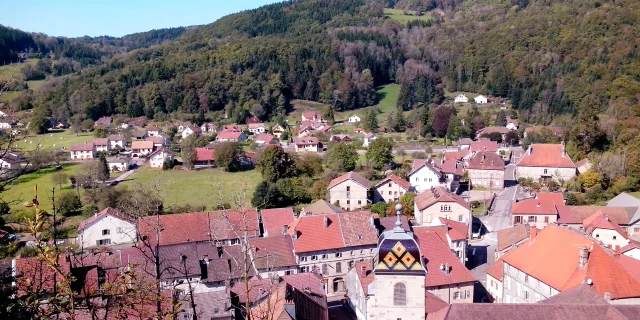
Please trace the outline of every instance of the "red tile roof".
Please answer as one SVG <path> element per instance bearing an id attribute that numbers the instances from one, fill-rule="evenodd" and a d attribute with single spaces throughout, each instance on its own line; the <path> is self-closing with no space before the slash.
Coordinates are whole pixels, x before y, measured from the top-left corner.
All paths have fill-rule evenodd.
<path id="1" fill-rule="evenodd" d="M 263 133 L 256 136 L 255 140 L 256 142 L 260 141 L 266 143 L 271 143 L 275 138 L 275 136 L 270 134 Z"/>
<path id="2" fill-rule="evenodd" d="M 524 155 L 517 164 L 517 166 L 532 167 L 572 168 L 576 168 L 576 166 L 567 154 L 563 152 L 564 147 L 560 144 L 532 144 Z"/>
<path id="3" fill-rule="evenodd" d="M 246 210 L 226 210 L 210 212 L 201 212 L 142 217 L 139 221 L 139 232 L 144 235 L 148 236 L 150 243 L 155 243 L 155 227 L 159 224 L 163 230 L 160 234 L 160 245 L 179 244 L 189 242 L 197 242 L 215 240 L 224 240 L 240 238 L 246 230 L 250 237 L 257 237 L 259 233 L 258 218 L 255 208 Z"/>
<path id="4" fill-rule="evenodd" d="M 370 222 L 371 212 L 367 211 L 353 211 L 338 214 L 301 216 L 289 227 L 289 234 L 294 237 L 294 245 L 296 253 L 309 252 L 342 248 L 353 246 L 374 245 L 377 243 L 378 237 L 377 229 Z"/>
<path id="5" fill-rule="evenodd" d="M 625 226 L 629 225 L 637 209 L 636 207 L 617 207 L 595 206 L 566 206 L 567 211 L 562 211 L 558 223 L 575 224 L 582 224 L 585 219 L 600 211 L 607 216 L 618 225 Z"/>
<path id="6" fill-rule="evenodd" d="M 72 144 L 70 151 L 93 151 L 95 147 L 95 145 L 91 142 L 89 143 L 84 143 Z"/>
<path id="7" fill-rule="evenodd" d="M 549 225 L 539 232 L 533 241 L 527 242 L 503 257 L 504 261 L 527 274 L 538 279 L 560 291 L 568 290 L 590 279 L 594 282 L 592 288 L 602 296 L 608 291 L 613 299 L 618 299 L 636 297 L 640 297 L 640 282 L 627 271 L 608 253 L 594 241 L 574 231 L 553 225 Z M 579 255 L 581 248 L 586 248 L 590 251 L 587 264 L 580 269 L 579 262 Z"/>
<path id="8" fill-rule="evenodd" d="M 448 228 L 448 234 L 452 241 L 456 241 L 468 239 L 467 238 L 469 227 L 467 224 L 452 220 L 443 218 L 439 218 L 440 222 Z"/>
<path id="9" fill-rule="evenodd" d="M 448 306 L 449 304 L 441 299 L 435 295 L 427 291 L 425 291 L 425 311 L 428 315 L 429 314 L 436 312 Z"/>
<path id="10" fill-rule="evenodd" d="M 81 222 L 78 227 L 78 232 L 80 232 L 95 222 L 107 216 L 111 216 L 131 223 L 136 223 L 134 218 L 123 213 L 116 209 L 108 207 L 91 217 Z"/>
<path id="11" fill-rule="evenodd" d="M 440 163 L 436 162 L 436 165 L 443 173 L 448 174 L 462 175 L 464 174 L 464 170 L 463 166 L 458 160 L 454 159 L 448 159 L 438 162 Z"/>
<path id="12" fill-rule="evenodd" d="M 376 188 L 389 182 L 389 181 L 393 181 L 394 182 L 404 189 L 404 190 L 409 191 L 410 187 L 411 187 L 409 182 L 397 176 L 392 174 L 384 179 L 375 186 Z"/>
<path id="13" fill-rule="evenodd" d="M 475 278 L 468 269 L 464 266 L 460 260 L 451 250 L 448 244 L 442 241 L 439 236 L 428 228 L 415 228 L 414 233 L 418 238 L 420 249 L 425 259 L 426 265 L 426 269 L 430 271 L 425 279 L 425 286 L 428 287 L 474 282 Z M 448 265 L 449 269 L 448 274 L 440 268 L 444 264 Z"/>
<path id="14" fill-rule="evenodd" d="M 504 271 L 504 264 L 502 258 L 501 258 L 496 261 L 487 269 L 486 273 L 491 276 L 497 280 L 501 282 L 503 281 Z M 486 284 L 489 285 L 491 284 Z"/>
<path id="15" fill-rule="evenodd" d="M 470 145 L 470 151 L 473 152 L 478 152 L 482 151 L 487 152 L 497 152 L 498 148 L 498 145 L 496 141 L 473 141 Z M 505 128 L 500 127 L 500 128 L 505 130 L 508 132 L 509 130 Z M 487 132 L 491 132 L 493 131 L 489 131 Z"/>
<path id="16" fill-rule="evenodd" d="M 630 240 L 629 244 L 628 244 L 620 249 L 620 252 L 623 253 L 636 248 L 640 248 L 640 242 L 634 240 Z"/>
<path id="17" fill-rule="evenodd" d="M 195 133 L 202 132 L 201 128 L 197 126 L 196 126 L 191 125 L 187 127 L 190 129 Z"/>
<path id="18" fill-rule="evenodd" d="M 175 156 L 175 152 L 172 151 L 172 150 L 161 147 L 158 147 L 156 150 L 147 155 L 147 158 L 151 158 L 152 156 L 161 152 L 163 152 L 173 156 Z"/>
<path id="19" fill-rule="evenodd" d="M 330 189 L 339 184 L 345 181 L 350 180 L 351 180 L 357 183 L 367 189 L 371 188 L 371 182 L 366 179 L 357 173 L 352 171 L 353 172 L 346 173 L 339 177 L 332 180 L 329 184 L 327 188 L 328 189 Z"/>
<path id="20" fill-rule="evenodd" d="M 294 144 L 299 145 L 314 145 L 319 143 L 319 142 L 318 138 L 314 137 L 299 137 L 294 139 Z"/>
<path id="21" fill-rule="evenodd" d="M 199 148 L 194 148 L 193 160 L 198 161 L 214 161 L 215 159 L 215 149 Z"/>
<path id="22" fill-rule="evenodd" d="M 626 231 L 622 229 L 619 225 L 614 222 L 610 220 L 610 218 L 600 211 L 583 221 L 584 231 L 590 234 L 596 229 L 614 230 L 619 234 L 626 239 L 629 239 Z"/>
<path id="23" fill-rule="evenodd" d="M 286 224 L 288 226 L 293 223 L 295 219 L 294 214 L 292 208 L 276 208 L 274 209 L 262 209 L 261 212 L 263 227 L 265 233 L 265 237 L 281 236 L 283 232 L 283 228 Z"/>
<path id="24" fill-rule="evenodd" d="M 242 135 L 243 133 L 240 131 L 222 131 L 216 136 L 216 140 L 220 140 L 224 139 L 229 140 L 235 140 L 239 139 Z"/>
<path id="25" fill-rule="evenodd" d="M 364 261 L 360 262 L 357 262 L 354 267 L 359 280 L 363 290 L 365 296 L 368 295 L 368 288 L 370 284 L 374 281 L 375 275 L 372 271 L 372 263 L 369 261 Z"/>
<path id="26" fill-rule="evenodd" d="M 412 171 L 407 175 L 409 176 L 421 169 L 423 167 L 425 167 L 437 174 L 437 175 L 441 175 L 440 169 L 436 167 L 431 163 L 431 159 L 414 159 L 412 165 Z"/>
<path id="27" fill-rule="evenodd" d="M 319 113 L 315 111 L 306 111 L 302 112 L 302 117 L 304 117 L 306 119 L 313 119 L 314 117 L 318 119 L 319 119 L 323 118 L 321 117 L 320 113 Z"/>
<path id="28" fill-rule="evenodd" d="M 417 206 L 418 210 L 423 210 L 437 203 L 444 202 L 455 202 L 459 204 L 465 208 L 469 209 L 469 205 L 460 197 L 452 193 L 448 192 L 442 187 L 437 187 L 432 189 L 424 191 L 416 196 L 414 200 Z"/>
<path id="29" fill-rule="evenodd" d="M 457 160 L 461 160 L 466 157 L 469 153 L 469 151 L 470 150 L 466 149 L 462 151 L 450 152 L 445 152 L 443 153 L 445 161 L 446 160 L 450 159 Z"/>
<path id="30" fill-rule="evenodd" d="M 251 248 L 253 257 L 253 262 L 256 268 L 260 270 L 268 269 L 271 270 L 286 267 L 293 267 L 297 265 L 293 251 L 293 245 L 292 238 L 288 235 L 283 236 L 275 236 L 264 238 L 252 238 L 248 241 Z"/>
<path id="31" fill-rule="evenodd" d="M 132 144 L 131 149 L 135 150 L 138 149 L 153 149 L 154 147 L 154 142 L 152 141 L 133 141 Z"/>
<path id="32" fill-rule="evenodd" d="M 513 227 L 497 231 L 497 237 L 498 243 L 497 247 L 498 251 L 502 251 L 528 238 L 531 227 L 524 224 L 520 224 Z"/>
<path id="33" fill-rule="evenodd" d="M 544 201 L 541 199 L 527 199 L 522 201 L 514 203 L 512 206 L 512 214 L 540 215 L 557 215 L 558 213 L 554 202 L 548 201 Z"/>
<path id="34" fill-rule="evenodd" d="M 92 140 L 92 143 L 97 146 L 105 146 L 109 145 L 109 139 L 107 138 L 96 138 Z"/>
<path id="35" fill-rule="evenodd" d="M 477 152 L 468 162 L 468 169 L 487 170 L 497 170 L 504 171 L 505 167 L 504 161 L 501 156 L 493 152 Z"/>
<path id="36" fill-rule="evenodd" d="M 633 276 L 637 279 L 640 280 L 640 260 L 631 257 L 623 254 L 617 254 L 613 256 L 617 259 L 617 260 L 619 264 Z"/>
<path id="37" fill-rule="evenodd" d="M 238 125 L 224 125 L 221 130 L 221 132 L 242 132 L 242 127 Z"/>
<path id="38" fill-rule="evenodd" d="M 303 120 L 305 121 L 301 121 L 301 127 L 304 128 L 308 128 L 317 129 L 323 126 L 323 124 L 321 121 L 307 120 Z"/>

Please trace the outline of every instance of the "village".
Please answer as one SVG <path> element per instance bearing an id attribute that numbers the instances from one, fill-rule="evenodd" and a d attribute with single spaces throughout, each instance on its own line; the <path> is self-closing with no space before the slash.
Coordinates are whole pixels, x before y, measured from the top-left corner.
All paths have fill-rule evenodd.
<path id="1" fill-rule="evenodd" d="M 239 310 L 260 314 L 267 312 L 290 313 L 306 312 L 308 319 L 345 318 L 367 319 L 403 310 L 403 319 L 454 319 L 456 313 L 517 311 L 524 304 L 532 304 L 534 312 L 550 312 L 544 304 L 560 304 L 578 300 L 601 306 L 598 312 L 621 311 L 620 305 L 640 302 L 640 200 L 625 192 L 597 206 L 567 203 L 568 191 L 561 187 L 567 182 L 589 172 L 591 164 L 587 159 L 570 159 L 559 127 L 528 127 L 518 136 L 519 122 L 507 116 L 505 126 L 484 127 L 474 139 L 462 138 L 449 145 L 417 149 L 388 147 L 378 175 L 355 170 L 340 173 L 323 186 L 324 197 L 309 204 L 281 207 L 267 205 L 267 200 L 202 211 L 137 215 L 110 207 L 96 211 L 78 224 L 75 237 L 59 242 L 72 245 L 78 252 L 60 264 L 68 271 L 83 270 L 83 290 L 97 290 L 110 280 L 100 274 L 117 275 L 124 268 L 135 269 L 161 283 L 162 290 L 177 291 L 193 298 L 194 303 L 185 302 L 186 314 L 194 314 L 196 305 L 207 304 L 207 318 L 237 319 Z M 111 173 L 125 173 L 103 183 L 114 186 L 136 175 L 135 170 L 220 170 L 216 157 L 220 146 L 231 143 L 246 146 L 234 155 L 239 171 L 256 169 L 265 150 L 282 150 L 285 154 L 325 155 L 338 145 L 357 145 L 356 156 L 375 161 L 368 153 L 387 140 L 385 130 L 367 131 L 361 128 L 365 119 L 355 114 L 338 123 L 313 110 L 301 110 L 297 123 L 267 124 L 250 117 L 246 124 L 217 125 L 183 123 L 171 129 L 145 123 L 115 123 L 110 116 L 98 119 L 91 130 L 105 132 L 102 137 L 64 147 L 70 163 L 93 163 L 103 160 Z M 30 283 L 46 291 L 56 287 L 46 272 L 31 257 L 18 257 L 10 262 L 14 276 L 37 280 Z M 17 171 L 24 167 L 26 159 L 16 150 L 2 156 L 2 169 Z M 559 143 L 531 143 L 524 149 L 516 141 L 541 132 L 557 136 Z M 5 239 L 18 239 L 25 247 L 42 246 L 40 238 L 27 235 L 20 237 L 0 229 Z M 177 150 L 175 142 L 205 138 L 205 145 L 185 153 L 185 143 Z M 581 304 L 574 305 L 576 314 L 592 312 Z M 52 129 L 67 129 L 63 122 L 52 123 Z M 467 103 L 465 95 L 455 96 L 455 103 Z M 477 96 L 474 103 L 487 103 L 485 96 Z M 413 281 L 399 281 L 409 276 Z"/>

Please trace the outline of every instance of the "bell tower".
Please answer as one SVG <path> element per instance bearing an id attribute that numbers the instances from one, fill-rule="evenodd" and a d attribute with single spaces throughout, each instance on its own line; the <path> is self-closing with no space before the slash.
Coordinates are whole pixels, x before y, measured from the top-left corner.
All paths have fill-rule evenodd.
<path id="1" fill-rule="evenodd" d="M 378 253 L 373 263 L 373 271 L 375 275 L 373 286 L 368 287 L 370 297 L 367 314 L 370 319 L 399 320 L 425 320 L 425 278 L 427 273 L 417 240 L 413 233 L 403 229 L 400 219 L 402 204 L 397 204 L 396 208 L 398 217 L 394 228 L 381 234 L 378 241 Z"/>

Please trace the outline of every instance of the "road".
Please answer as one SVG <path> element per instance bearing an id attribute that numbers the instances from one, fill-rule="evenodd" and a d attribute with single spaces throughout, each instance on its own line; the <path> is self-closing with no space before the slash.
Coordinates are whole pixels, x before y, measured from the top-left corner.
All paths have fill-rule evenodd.
<path id="1" fill-rule="evenodd" d="M 516 186 L 508 187 L 499 192 L 492 210 L 491 210 L 489 215 L 481 218 L 481 220 L 489 232 L 493 232 L 511 227 L 512 226 L 511 217 L 511 207 L 513 203 L 515 203 L 520 188 L 517 184 Z"/>

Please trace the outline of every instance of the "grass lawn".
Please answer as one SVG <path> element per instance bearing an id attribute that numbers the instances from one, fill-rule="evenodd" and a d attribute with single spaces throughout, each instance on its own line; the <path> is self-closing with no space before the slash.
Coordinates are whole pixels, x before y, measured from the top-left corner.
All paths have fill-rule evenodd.
<path id="1" fill-rule="evenodd" d="M 28 151 L 33 150 L 40 144 L 42 149 L 46 150 L 49 149 L 55 149 L 63 147 L 69 149 L 73 143 L 83 143 L 92 140 L 94 137 L 92 133 L 79 133 L 77 137 L 70 129 L 62 132 L 50 133 L 39 135 L 19 136 L 19 140 L 14 142 L 11 146 L 15 149 L 18 149 L 22 151 Z"/>
<path id="2" fill-rule="evenodd" d="M 395 9 L 389 9 L 385 8 L 384 11 L 385 16 L 391 19 L 402 23 L 406 23 L 410 21 L 418 20 L 429 21 L 433 19 L 430 13 L 425 13 L 421 16 L 417 16 L 417 12 L 415 11 Z"/>
<path id="3" fill-rule="evenodd" d="M 196 206 L 204 205 L 209 211 L 220 204 L 218 193 L 218 185 L 221 189 L 223 201 L 233 206 L 236 198 L 241 196 L 246 187 L 246 205 L 250 207 L 250 201 L 255 188 L 262 180 L 261 174 L 257 170 L 229 173 L 219 169 L 212 169 L 196 171 L 178 170 L 163 171 L 144 166 L 118 185 L 131 188 L 138 184 L 153 189 L 155 184 L 159 183 L 165 207 L 188 204 Z"/>
<path id="4" fill-rule="evenodd" d="M 7 91 L 9 92 L 5 92 L 1 95 L 0 96 L 0 102 L 11 102 L 19 97 L 21 93 L 20 91 Z"/>
<path id="5" fill-rule="evenodd" d="M 30 81 L 27 81 L 28 88 L 34 91 L 37 91 L 42 85 L 45 81 L 46 80 L 34 80 Z"/>
<path id="6" fill-rule="evenodd" d="M 0 198 L 4 201 L 10 203 L 11 209 L 24 209 L 23 202 L 32 200 L 34 195 L 34 187 L 38 185 L 38 199 L 40 204 L 40 208 L 49 211 L 51 210 L 51 190 L 54 186 L 58 188 L 51 180 L 51 176 L 55 173 L 63 171 L 69 175 L 75 175 L 83 165 L 77 164 L 68 164 L 63 166 L 63 170 L 55 170 L 55 168 L 47 168 L 34 173 L 27 174 L 20 177 L 7 186 L 5 191 L 0 194 Z M 75 191 L 70 188 L 71 184 L 68 182 L 63 187 L 62 192 Z M 56 195 L 61 190 L 56 189 Z"/>
<path id="7" fill-rule="evenodd" d="M 0 66 L 0 79 L 7 79 L 12 77 L 15 78 L 22 78 L 21 71 L 25 64 L 35 65 L 38 61 L 38 59 L 28 59 L 23 63 L 16 63 Z"/>
<path id="8" fill-rule="evenodd" d="M 639 199 L 640 199 L 640 192 L 631 192 L 630 195 L 631 195 Z"/>
<path id="9" fill-rule="evenodd" d="M 483 206 L 475 207 L 473 209 L 472 214 L 475 215 L 482 215 L 486 212 L 487 208 L 485 205 L 481 205 Z"/>

